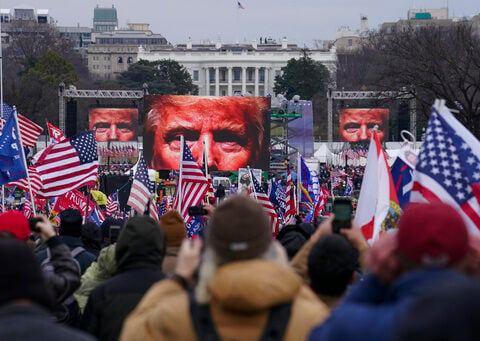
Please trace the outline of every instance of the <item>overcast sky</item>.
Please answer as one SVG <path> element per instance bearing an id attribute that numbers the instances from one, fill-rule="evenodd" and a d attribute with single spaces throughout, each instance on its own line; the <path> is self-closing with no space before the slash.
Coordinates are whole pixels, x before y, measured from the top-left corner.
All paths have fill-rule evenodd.
<path id="1" fill-rule="evenodd" d="M 449 6 L 451 16 L 470 16 L 480 13 L 479 0 L 341 0 L 239 0 L 245 9 L 237 9 L 237 0 L 119 0 L 115 1 L 95 0 L 24 0 L 27 2 L 4 0 L 0 2 L 1 8 L 12 8 L 24 5 L 36 8 L 47 8 L 60 26 L 74 26 L 78 25 L 92 27 L 93 9 L 97 4 L 104 7 L 116 6 L 120 27 L 126 27 L 127 22 L 145 22 L 150 24 L 153 31 L 162 34 L 173 44 L 184 43 L 190 36 L 194 43 L 207 39 L 215 41 L 219 38 L 224 42 L 242 42 L 267 36 L 278 39 L 286 36 L 290 42 L 310 46 L 314 39 L 333 39 L 337 29 L 342 26 L 348 26 L 352 29 L 359 29 L 361 15 L 366 15 L 369 20 L 369 27 L 375 29 L 383 22 L 395 21 L 401 18 L 406 19 L 408 8 L 437 8 Z"/>

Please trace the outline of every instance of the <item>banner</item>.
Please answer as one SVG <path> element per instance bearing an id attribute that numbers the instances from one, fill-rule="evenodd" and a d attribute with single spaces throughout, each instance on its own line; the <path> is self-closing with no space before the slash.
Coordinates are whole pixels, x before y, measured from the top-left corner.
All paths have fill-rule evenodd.
<path id="1" fill-rule="evenodd" d="M 247 168 L 239 168 L 238 171 L 238 194 L 242 193 L 244 191 L 249 191 L 252 185 L 251 183 L 251 179 Z M 256 178 L 259 183 L 261 183 L 262 177 L 262 170 L 260 169 L 251 169 L 252 175 Z"/>
<path id="2" fill-rule="evenodd" d="M 66 209 L 71 208 L 80 210 L 82 217 L 85 215 L 85 210 L 87 203 L 87 199 L 82 193 L 77 190 L 67 192 L 67 193 L 61 196 L 57 199 L 52 213 L 57 214 Z M 95 203 L 92 199 L 89 204 L 89 208 L 88 210 L 89 214 L 92 212 L 95 206 Z"/>

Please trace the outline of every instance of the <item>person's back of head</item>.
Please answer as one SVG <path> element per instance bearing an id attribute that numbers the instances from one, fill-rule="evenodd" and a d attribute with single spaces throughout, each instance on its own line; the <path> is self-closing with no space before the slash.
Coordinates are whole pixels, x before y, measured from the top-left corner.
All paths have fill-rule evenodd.
<path id="1" fill-rule="evenodd" d="M 80 238 L 82 233 L 82 220 L 83 220 L 80 210 L 70 208 L 63 211 L 59 213 L 60 221 L 59 234 L 62 236 L 68 236 L 73 237 Z"/>
<path id="2" fill-rule="evenodd" d="M 187 236 L 186 227 L 183 219 L 181 215 L 175 210 L 170 210 L 161 216 L 159 223 L 162 229 L 166 236 L 168 246 L 180 246 L 182 242 Z"/>
<path id="3" fill-rule="evenodd" d="M 160 226 L 154 219 L 148 216 L 139 216 L 129 219 L 119 236 L 115 249 L 115 256 L 117 263 L 117 269 L 120 271 L 142 268 L 154 268 L 161 269 L 163 259 L 165 255 L 166 247 L 166 240 L 165 235 Z"/>
<path id="4" fill-rule="evenodd" d="M 88 222 L 82 226 L 82 233 L 81 235 L 82 241 L 85 246 L 99 251 L 101 249 L 101 245 L 102 237 L 101 231 L 97 225 L 92 222 Z"/>
<path id="5" fill-rule="evenodd" d="M 245 196 L 235 196 L 226 200 L 220 205 L 216 209 L 208 225 L 206 241 L 208 246 L 225 262 L 257 258 L 268 249 L 272 240 L 272 235 L 269 218 L 259 204 Z"/>
<path id="6" fill-rule="evenodd" d="M 0 306 L 14 303 L 19 300 L 26 301 L 47 307 L 52 306 L 52 298 L 49 290 L 45 285 L 39 264 L 36 261 L 32 252 L 25 243 L 19 241 L 11 238 L 0 238 L 0 268 L 2 272 L 0 276 Z"/>
<path id="7" fill-rule="evenodd" d="M 23 241 L 28 238 L 31 232 L 29 227 L 29 223 L 27 218 L 19 211 L 11 210 L 0 214 L 0 237 L 8 237 Z"/>
<path id="8" fill-rule="evenodd" d="M 406 268 L 437 268 L 454 267 L 460 263 L 465 257 L 468 251 L 469 239 L 468 230 L 462 217 L 454 207 L 437 201 L 436 203 L 411 203 L 405 210 L 400 218 L 397 236 L 398 252 L 404 261 Z"/>
<path id="9" fill-rule="evenodd" d="M 478 320 L 480 315 L 480 287 L 478 282 L 471 282 L 465 279 L 465 281 L 455 281 L 444 283 L 439 283 L 440 286 L 425 293 L 416 300 L 398 321 L 396 329 L 394 333 L 394 340 L 424 341 L 425 340 L 433 341 L 466 340 L 480 340 L 480 324 Z"/>
<path id="10" fill-rule="evenodd" d="M 296 254 L 308 240 L 312 234 L 305 227 L 309 225 L 305 223 L 300 223 L 295 225 L 288 225 L 282 228 L 282 229 L 276 237 L 276 238 L 286 250 L 289 259 L 292 259 Z"/>
<path id="11" fill-rule="evenodd" d="M 116 242 L 116 240 L 111 241 L 110 239 L 111 235 L 110 230 L 111 226 L 117 226 L 121 228 L 123 226 L 123 222 L 121 220 L 110 217 L 106 217 L 100 227 L 102 239 L 102 243 L 104 246 L 112 244 Z"/>
<path id="12" fill-rule="evenodd" d="M 342 236 L 335 234 L 331 234 L 325 236 L 315 243 L 312 248 L 308 258 L 308 272 L 310 279 L 310 287 L 319 295 L 333 297 L 338 297 L 342 296 L 353 279 L 355 270 L 358 265 L 358 261 L 359 253 L 347 239 Z"/>

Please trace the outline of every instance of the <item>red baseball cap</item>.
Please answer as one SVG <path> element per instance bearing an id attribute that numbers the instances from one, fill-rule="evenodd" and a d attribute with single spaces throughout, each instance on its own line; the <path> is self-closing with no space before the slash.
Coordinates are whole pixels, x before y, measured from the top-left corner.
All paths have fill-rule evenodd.
<path id="1" fill-rule="evenodd" d="M 397 235 L 398 247 L 399 252 L 409 259 L 424 266 L 435 267 L 447 267 L 456 264 L 466 256 L 468 249 L 469 239 L 468 230 L 462 217 L 454 207 L 441 202 L 433 203 L 412 203 L 405 210 L 400 218 L 398 231 Z"/>
<path id="2" fill-rule="evenodd" d="M 12 233 L 16 239 L 23 241 L 28 238 L 31 233 L 28 220 L 20 211 L 11 210 L 4 213 L 0 214 L 0 231 L 6 231 Z"/>

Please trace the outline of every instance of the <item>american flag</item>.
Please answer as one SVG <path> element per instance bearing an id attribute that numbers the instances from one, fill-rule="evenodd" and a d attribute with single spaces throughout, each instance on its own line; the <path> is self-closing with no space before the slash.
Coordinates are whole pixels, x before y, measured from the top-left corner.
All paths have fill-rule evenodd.
<path id="1" fill-rule="evenodd" d="M 289 219 L 289 217 L 294 216 L 296 213 L 296 206 L 294 194 L 294 190 L 292 178 L 290 169 L 288 169 L 287 172 L 287 178 L 286 199 L 286 205 L 285 220 Z"/>
<path id="2" fill-rule="evenodd" d="M 61 142 L 50 146 L 44 150 L 34 162 L 42 182 L 42 187 L 37 194 L 42 197 L 53 197 L 61 195 L 80 187 L 89 185 L 94 186 L 98 175 L 98 164 L 97 145 L 93 131 L 88 131 L 76 135 Z"/>
<path id="3" fill-rule="evenodd" d="M 159 217 L 158 210 L 155 200 L 151 199 L 150 201 L 149 208 L 149 215 L 158 222 L 159 221 Z"/>
<path id="4" fill-rule="evenodd" d="M 42 132 L 43 128 L 30 120 L 21 114 L 17 114 L 19 127 L 20 132 L 22 140 L 22 145 L 30 147 L 34 147 L 39 136 Z M 8 103 L 3 102 L 3 119 L 0 119 L 0 129 L 3 128 L 6 121 L 13 113 L 14 109 L 7 104 Z"/>
<path id="5" fill-rule="evenodd" d="M 32 214 L 32 207 L 30 199 L 28 194 L 26 194 L 25 199 L 25 200 L 23 208 L 23 213 L 26 218 L 30 218 Z"/>
<path id="6" fill-rule="evenodd" d="M 33 194 L 36 196 L 42 187 L 42 181 L 39 175 L 35 166 L 28 166 L 28 173 Z M 6 186 L 16 186 L 21 188 L 26 191 L 29 191 L 28 182 L 28 178 L 24 178 L 19 180 L 8 183 Z"/>
<path id="7" fill-rule="evenodd" d="M 443 105 L 438 108 L 433 108 L 426 134 L 426 138 L 421 150 L 413 177 L 413 187 L 410 200 L 416 202 L 435 201 L 440 200 L 453 206 L 462 214 L 466 223 L 472 231 L 480 229 L 480 142 L 462 125 L 456 120 L 447 107 Z"/>
<path id="8" fill-rule="evenodd" d="M 258 181 L 250 172 L 250 175 L 252 179 L 252 183 L 254 191 L 249 195 L 256 200 L 263 208 L 270 218 L 272 229 L 272 233 L 276 235 L 279 231 L 279 220 L 275 210 L 267 195 Z"/>
<path id="9" fill-rule="evenodd" d="M 107 199 L 106 212 L 107 216 L 113 217 L 117 213 L 119 209 L 118 192 L 113 192 L 115 193 L 110 194 Z"/>
<path id="10" fill-rule="evenodd" d="M 181 172 L 180 176 L 182 180 L 179 188 L 178 186 L 174 204 L 174 208 L 178 210 L 186 223 L 188 225 L 192 219 L 188 214 L 188 207 L 201 205 L 202 201 L 207 193 L 209 187 L 209 183 L 193 156 L 188 146 L 184 140 L 183 153 L 181 163 L 180 172 Z"/>
<path id="11" fill-rule="evenodd" d="M 148 171 L 145 160 L 142 153 L 137 164 L 137 168 L 132 185 L 129 198 L 127 204 L 135 210 L 138 214 L 143 215 L 147 207 L 150 198 L 153 191 L 153 186 L 150 180 L 148 175 Z"/>

